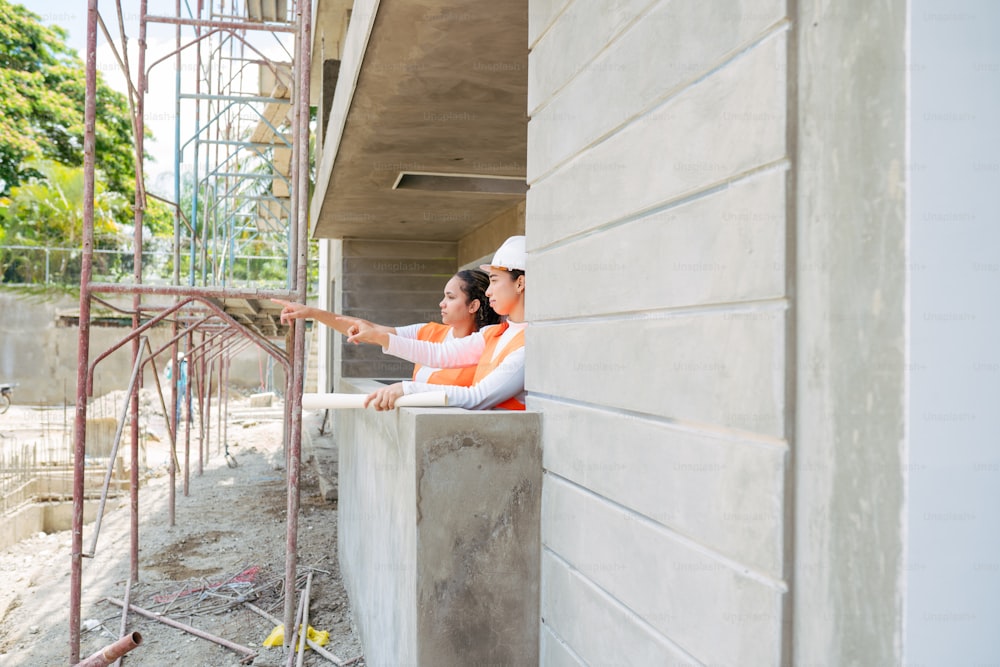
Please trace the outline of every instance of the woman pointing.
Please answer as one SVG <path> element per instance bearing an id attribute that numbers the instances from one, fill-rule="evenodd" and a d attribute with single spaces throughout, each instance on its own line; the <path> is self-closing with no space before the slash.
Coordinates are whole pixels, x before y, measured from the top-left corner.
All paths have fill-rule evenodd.
<path id="1" fill-rule="evenodd" d="M 407 360 L 438 368 L 476 367 L 473 382 L 469 387 L 432 385 L 424 382 L 405 381 L 388 386 L 370 394 L 366 399 L 365 406 L 372 405 L 378 410 L 391 410 L 400 396 L 427 391 L 445 391 L 451 406 L 473 409 L 499 408 L 513 410 L 524 410 L 524 333 L 527 326 L 524 317 L 526 252 L 524 236 L 515 236 L 507 239 L 497 251 L 491 263 L 480 267 L 489 274 L 489 286 L 485 293 L 494 311 L 505 318 L 501 323 L 487 327 L 468 336 L 440 343 L 403 338 L 367 322 L 358 322 L 348 328 L 349 342 L 366 342 L 381 345 L 385 352 Z"/>
<path id="2" fill-rule="evenodd" d="M 341 315 L 315 307 L 277 299 L 273 300 L 283 306 L 280 316 L 282 323 L 304 318 L 315 320 L 347 336 L 357 332 L 362 325 L 381 332 L 429 342 L 443 342 L 467 336 L 486 326 L 499 322 L 500 318 L 489 305 L 485 292 L 489 286 L 488 274 L 479 270 L 463 270 L 456 273 L 444 287 L 442 299 L 439 303 L 442 323 L 433 322 L 396 327 L 375 324 L 359 318 Z M 469 386 L 473 382 L 476 369 L 474 365 L 463 368 L 441 368 L 417 364 L 413 372 L 413 381 L 430 384 Z"/>

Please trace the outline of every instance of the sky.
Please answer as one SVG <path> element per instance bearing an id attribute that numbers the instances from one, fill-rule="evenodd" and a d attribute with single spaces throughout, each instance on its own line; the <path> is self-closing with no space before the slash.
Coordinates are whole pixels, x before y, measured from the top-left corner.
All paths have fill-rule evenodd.
<path id="1" fill-rule="evenodd" d="M 173 195 L 172 177 L 175 162 L 176 68 L 174 57 L 170 58 L 151 69 L 149 90 L 145 98 L 145 122 L 155 138 L 146 141 L 146 152 L 154 159 L 146 164 L 146 180 L 152 190 L 164 195 Z M 40 17 L 45 25 L 59 25 L 68 32 L 67 44 L 83 58 L 86 45 L 86 0 L 10 0 L 22 5 Z M 98 36 L 97 69 L 111 87 L 123 93 L 127 90 L 125 79 L 112 49 L 100 30 Z M 149 23 L 147 30 L 147 66 L 176 49 L 175 28 L 169 25 Z M 138 58 L 137 45 L 140 0 L 122 0 L 122 12 L 129 43 L 129 60 L 134 72 Z M 119 45 L 118 28 L 115 0 L 99 0 L 99 12 Z M 181 107 L 181 144 L 185 143 L 194 133 L 194 103 L 186 100 Z M 186 93 L 194 90 L 194 58 L 189 56 L 182 65 L 182 88 Z M 163 0 L 154 0 L 148 3 L 150 13 L 174 14 L 173 4 Z M 282 49 L 272 39 L 269 44 L 259 46 L 266 54 L 276 56 Z M 194 158 L 189 148 L 183 156 L 181 170 Z M 191 40 L 193 36 L 188 28 L 182 40 Z"/>

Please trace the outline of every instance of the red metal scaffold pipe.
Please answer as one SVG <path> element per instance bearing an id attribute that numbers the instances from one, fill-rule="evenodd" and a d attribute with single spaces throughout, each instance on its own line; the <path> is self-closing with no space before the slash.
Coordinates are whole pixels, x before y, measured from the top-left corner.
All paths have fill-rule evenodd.
<path id="1" fill-rule="evenodd" d="M 98 0 L 88 0 L 86 51 L 84 134 L 84 202 L 82 244 L 79 335 L 78 345 L 77 393 L 74 426 L 74 468 L 73 476 L 74 502 L 72 520 L 70 618 L 70 664 L 76 664 L 80 658 L 80 626 L 82 583 L 82 547 L 85 446 L 87 405 L 86 384 L 89 357 L 90 301 L 89 284 L 92 276 L 96 141 L 96 61 Z"/>
<path id="2" fill-rule="evenodd" d="M 296 283 L 299 302 L 306 303 L 308 236 L 308 154 L 310 64 L 310 37 L 312 30 L 312 1 L 297 2 L 298 21 L 296 107 L 296 118 L 294 124 L 294 150 L 297 208 L 295 232 L 297 243 Z M 301 462 L 301 429 L 302 423 L 301 404 L 304 376 L 305 322 L 296 318 L 293 328 L 293 364 L 292 377 L 286 397 L 291 411 L 289 447 L 286 558 L 284 621 L 286 629 L 293 627 L 296 608 L 295 593 L 298 513 L 299 509 L 299 474 Z M 290 639 L 291 632 L 285 632 L 286 647 Z"/>
<path id="3" fill-rule="evenodd" d="M 74 423 L 74 494 L 70 606 L 70 664 L 79 662 L 83 550 L 82 537 L 87 408 L 94 367 L 112 351 L 131 341 L 134 361 L 140 355 L 138 335 L 176 312 L 169 346 L 176 350 L 176 342 L 186 336 L 191 376 L 182 397 L 172 381 L 170 413 L 175 414 L 177 400 L 189 403 L 196 373 L 200 372 L 199 394 L 212 401 L 204 377 L 208 364 L 218 357 L 219 399 L 218 418 L 224 418 L 230 360 L 240 350 L 252 343 L 279 361 L 286 371 L 286 456 L 287 460 L 286 617 L 294 613 L 301 449 L 301 400 L 304 376 L 305 324 L 296 320 L 283 352 L 268 337 L 274 330 L 238 322 L 213 300 L 282 298 L 305 302 L 307 286 L 308 224 L 308 161 L 310 54 L 312 4 L 306 0 L 295 2 L 296 23 L 255 23 L 239 20 L 206 20 L 202 1 L 189 19 L 180 16 L 181 3 L 175 3 L 176 18 L 148 15 L 148 0 L 140 0 L 137 81 L 133 87 L 131 72 L 125 72 L 129 87 L 136 156 L 136 194 L 134 214 L 134 280 L 132 284 L 97 283 L 93 279 L 94 207 L 96 152 L 96 55 L 98 28 L 102 27 L 97 0 L 88 0 L 84 153 L 84 223 L 82 252 L 76 413 Z M 221 31 L 227 35 L 218 48 L 228 43 L 232 53 L 234 39 L 260 54 L 246 39 L 245 31 L 292 33 L 296 36 L 295 63 L 292 180 L 295 202 L 291 209 L 289 289 L 237 289 L 208 285 L 208 278 L 232 282 L 234 270 L 219 259 L 217 230 L 212 235 L 214 269 L 207 271 L 208 230 L 220 211 L 212 210 L 213 220 L 200 220 L 203 237 L 196 239 L 197 220 L 192 218 L 187 228 L 191 231 L 191 285 L 180 286 L 179 233 L 175 232 L 174 285 L 142 285 L 142 235 L 146 195 L 143 180 L 144 106 L 147 92 L 146 37 L 149 22 L 175 25 L 177 71 L 181 71 L 181 26 L 194 26 L 195 44 Z M 96 294 L 106 293 L 132 296 L 132 333 L 90 364 L 91 305 Z M 138 490 L 138 390 L 130 393 L 132 452 L 130 581 L 138 580 L 139 513 Z M 129 70 L 120 0 L 116 0 L 122 42 L 119 60 L 124 70 Z M 174 306 L 143 306 L 143 295 L 173 296 Z M 187 495 L 191 421 L 185 429 L 184 491 Z M 204 312 L 213 313 L 224 329 L 206 337 L 207 321 Z M 195 288 L 196 244 L 199 240 L 203 285 Z M 235 95 L 232 82 L 218 81 L 218 92 Z M 179 422 L 170 424 L 173 445 L 179 442 Z M 280 80 L 281 65 L 262 63 Z M 217 435 L 221 444 L 227 435 L 221 420 Z M 287 145 L 287 135 L 279 132 L 280 126 L 270 128 Z M 182 212 L 175 206 L 175 224 L 178 230 Z M 202 428 L 208 427 L 209 415 L 204 410 Z M 202 332 L 202 345 L 195 345 L 197 330 Z M 200 45 L 196 70 L 202 74 Z M 208 452 L 208 442 L 199 442 L 200 451 Z M 194 113 L 200 118 L 202 102 L 198 102 Z M 194 300 L 205 306 L 204 310 L 190 305 Z M 179 327 L 177 323 L 189 320 L 198 322 Z M 234 177 L 227 170 L 214 176 Z M 178 73 L 177 98 L 182 98 Z M 205 181 L 205 192 L 216 191 Z M 195 178 L 195 198 L 201 181 Z M 205 171 L 210 173 L 206 149 Z"/>

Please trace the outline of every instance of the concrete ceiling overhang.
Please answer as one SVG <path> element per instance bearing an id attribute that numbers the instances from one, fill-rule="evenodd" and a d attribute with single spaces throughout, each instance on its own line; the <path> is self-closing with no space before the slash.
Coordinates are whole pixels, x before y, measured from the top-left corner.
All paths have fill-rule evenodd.
<path id="1" fill-rule="evenodd" d="M 356 237 L 455 241 L 525 198 L 523 193 L 467 192 L 392 188 L 403 172 L 525 178 L 526 171 L 527 129 L 527 0 L 449 2 L 441 0 L 371 0 L 367 16 L 364 1 L 355 3 L 321 158 L 311 212 L 313 235 L 320 238 Z"/>

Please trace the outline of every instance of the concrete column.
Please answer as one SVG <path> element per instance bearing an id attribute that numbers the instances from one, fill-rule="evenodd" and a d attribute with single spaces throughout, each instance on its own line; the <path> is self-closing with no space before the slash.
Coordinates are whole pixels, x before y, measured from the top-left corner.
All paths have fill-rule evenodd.
<path id="1" fill-rule="evenodd" d="M 317 329 L 316 337 L 317 351 L 317 385 L 312 391 L 323 392 L 332 391 L 333 383 L 333 353 L 332 344 L 336 340 L 334 332 L 328 328 L 320 325 L 316 325 Z M 319 263 L 318 306 L 328 310 L 334 310 L 334 300 L 335 282 L 331 272 L 332 263 L 331 259 L 333 240 L 327 239 L 322 239 L 318 241 L 319 257 Z"/>
<path id="2" fill-rule="evenodd" d="M 789 65 L 797 69 L 797 99 L 793 99 L 794 175 L 795 247 L 794 298 L 796 338 L 795 417 L 792 453 L 795 478 L 792 664 L 819 666 L 854 665 L 898 665 L 901 661 L 904 485 L 902 476 L 905 419 L 906 235 L 906 0 L 872 3 L 862 0 L 848 0 L 838 3 L 797 3 L 796 38 Z"/>

